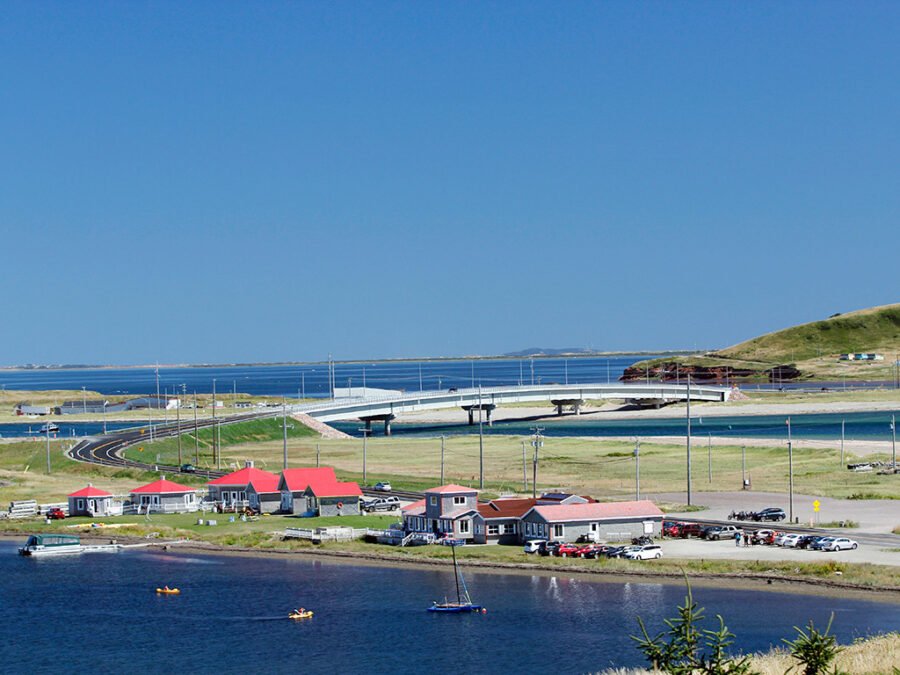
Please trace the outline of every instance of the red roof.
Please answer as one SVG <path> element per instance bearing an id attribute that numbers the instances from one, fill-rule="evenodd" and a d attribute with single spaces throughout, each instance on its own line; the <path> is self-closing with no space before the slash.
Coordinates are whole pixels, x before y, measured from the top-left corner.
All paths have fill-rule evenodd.
<path id="1" fill-rule="evenodd" d="M 318 486 L 309 485 L 315 497 L 339 497 L 362 496 L 362 492 L 357 483 L 351 482 L 336 482 L 330 485 Z"/>
<path id="2" fill-rule="evenodd" d="M 537 500 L 530 498 L 508 498 L 504 499 L 493 500 L 487 504 L 478 504 L 478 511 L 485 519 L 500 518 L 520 518 L 535 505 Z"/>
<path id="3" fill-rule="evenodd" d="M 157 494 L 195 492 L 194 488 L 179 484 L 173 482 L 165 479 L 158 480 L 130 491 L 133 494 L 150 493 Z"/>
<path id="4" fill-rule="evenodd" d="M 323 489 L 327 486 L 334 485 L 337 481 L 333 467 L 317 467 L 315 468 L 304 468 L 286 469 L 282 471 L 281 478 L 279 482 L 279 487 L 282 483 L 292 492 L 301 492 L 311 485 L 316 493 L 318 489 Z"/>
<path id="5" fill-rule="evenodd" d="M 210 485 L 244 487 L 252 484 L 257 493 L 271 493 L 278 492 L 279 476 L 275 474 L 253 467 L 248 467 L 213 480 L 208 483 Z"/>
<path id="6" fill-rule="evenodd" d="M 421 515 L 425 513 L 426 505 L 426 500 L 422 499 L 408 505 L 401 507 L 401 511 L 405 514 L 410 515 Z"/>
<path id="7" fill-rule="evenodd" d="M 112 494 L 103 490 L 96 488 L 89 484 L 88 486 L 67 496 L 70 497 L 103 497 L 112 496 Z"/>
<path id="8" fill-rule="evenodd" d="M 651 500 L 603 503 L 591 503 L 560 505 L 547 505 L 535 506 L 533 510 L 547 522 L 585 521 L 624 518 L 645 517 L 662 517 L 663 513 Z"/>
<path id="9" fill-rule="evenodd" d="M 474 488 L 470 488 L 454 484 L 449 484 L 427 490 L 425 491 L 428 493 L 439 493 L 444 494 L 459 493 L 466 492 L 464 493 L 478 492 Z"/>

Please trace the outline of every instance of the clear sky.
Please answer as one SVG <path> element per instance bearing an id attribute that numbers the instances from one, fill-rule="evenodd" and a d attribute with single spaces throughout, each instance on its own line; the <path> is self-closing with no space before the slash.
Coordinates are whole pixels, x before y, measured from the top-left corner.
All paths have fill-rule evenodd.
<path id="1" fill-rule="evenodd" d="M 492 354 L 536 346 L 621 350 L 722 347 L 770 330 L 900 298 L 900 2 L 648 2 L 7 2 L 0 15 L 0 263 L 5 284 L 0 299 L 0 363 L 146 363 L 264 361 Z"/>

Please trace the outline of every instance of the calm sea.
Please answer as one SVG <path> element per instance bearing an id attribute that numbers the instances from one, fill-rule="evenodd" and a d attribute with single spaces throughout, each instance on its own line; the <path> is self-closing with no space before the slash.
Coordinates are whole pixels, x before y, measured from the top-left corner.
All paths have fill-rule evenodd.
<path id="1" fill-rule="evenodd" d="M 12 543 L 0 542 L 0 600 L 5 610 L 4 640 L 0 640 L 0 672 L 68 672 L 371 673 L 472 672 L 517 673 L 549 668 L 558 673 L 590 673 L 604 668 L 644 665 L 628 634 L 636 633 L 638 615 L 658 631 L 684 597 L 683 585 L 589 580 L 574 577 L 467 573 L 472 597 L 489 608 L 486 615 L 435 616 L 424 610 L 432 601 L 454 591 L 452 571 L 363 566 L 305 559 L 200 556 L 131 551 L 39 560 L 19 558 Z M 738 637 L 736 648 L 746 651 L 766 650 L 812 619 L 823 627 L 834 612 L 834 631 L 844 643 L 858 636 L 896 629 L 900 621 L 899 606 L 863 600 L 695 587 L 695 597 L 711 617 L 720 612 Z M 285 616 L 298 605 L 315 610 L 314 618 L 294 623 Z M 158 597 L 153 589 L 165 584 L 183 589 L 179 597 Z"/>

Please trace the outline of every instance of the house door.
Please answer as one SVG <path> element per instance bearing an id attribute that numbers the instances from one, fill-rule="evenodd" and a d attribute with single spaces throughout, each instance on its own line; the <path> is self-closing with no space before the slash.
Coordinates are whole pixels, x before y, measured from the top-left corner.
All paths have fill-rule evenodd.
<path id="1" fill-rule="evenodd" d="M 90 512 L 92 515 L 96 513 L 96 500 L 94 499 L 90 499 L 89 502 L 89 508 Z"/>
<path id="2" fill-rule="evenodd" d="M 286 492 L 282 492 L 281 499 L 281 510 L 288 512 L 292 511 L 292 494 L 288 491 L 284 491 Z"/>

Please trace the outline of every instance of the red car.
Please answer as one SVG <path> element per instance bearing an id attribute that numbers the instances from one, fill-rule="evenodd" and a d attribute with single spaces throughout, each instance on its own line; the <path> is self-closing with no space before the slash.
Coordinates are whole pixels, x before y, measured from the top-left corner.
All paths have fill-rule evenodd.
<path id="1" fill-rule="evenodd" d="M 578 555 L 578 551 L 582 548 L 580 545 L 569 543 L 562 543 L 555 554 L 561 557 L 573 557 Z"/>
<path id="2" fill-rule="evenodd" d="M 46 517 L 53 520 L 66 518 L 65 513 L 61 508 L 57 507 L 53 507 L 46 512 Z"/>
<path id="3" fill-rule="evenodd" d="M 662 527 L 662 535 L 668 537 L 679 537 L 685 524 L 677 521 L 664 521 Z"/>

